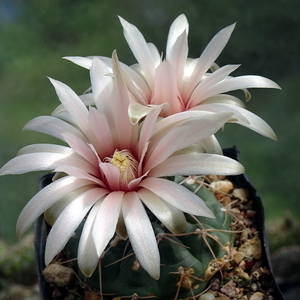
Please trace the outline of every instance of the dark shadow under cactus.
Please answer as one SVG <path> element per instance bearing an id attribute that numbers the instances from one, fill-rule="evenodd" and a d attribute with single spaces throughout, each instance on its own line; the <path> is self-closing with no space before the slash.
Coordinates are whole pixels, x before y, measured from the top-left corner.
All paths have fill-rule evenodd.
<path id="1" fill-rule="evenodd" d="M 151 278 L 138 264 L 130 246 L 126 241 L 118 241 L 118 247 L 113 247 L 105 255 L 101 262 L 101 278 L 103 295 L 114 294 L 103 298 L 110 299 L 117 296 L 127 296 L 135 294 L 150 298 L 153 294 L 159 299 L 191 299 L 202 292 L 208 284 L 210 278 L 223 267 L 219 262 L 225 262 L 231 256 L 228 251 L 234 240 L 234 233 L 230 232 L 231 216 L 222 210 L 223 205 L 218 202 L 213 194 L 205 188 L 201 188 L 196 193 L 201 197 L 207 199 L 207 204 L 216 215 L 216 219 L 198 218 L 187 216 L 188 226 L 187 230 L 182 234 L 175 236 L 164 229 L 158 220 L 154 219 L 153 226 L 158 239 L 161 256 L 161 279 L 157 281 Z M 35 245 L 37 254 L 38 270 L 42 299 L 66 299 L 67 288 L 51 288 L 43 279 L 40 272 L 44 269 L 43 260 L 43 253 L 48 227 L 41 217 L 36 223 L 35 229 L 36 237 Z M 267 241 L 265 236 L 263 207 L 261 201 L 252 185 L 244 175 L 229 177 L 235 186 L 248 189 L 255 205 L 256 220 L 260 234 L 260 238 L 263 244 L 262 265 L 272 272 Z M 99 276 L 86 280 L 77 269 L 75 262 L 71 264 L 79 275 L 80 281 L 99 291 Z M 274 299 L 284 299 L 271 273 L 269 277 L 271 281 L 271 287 Z M 197 190 L 200 183 L 187 184 L 183 178 L 177 177 L 175 181 L 180 182 L 193 191 Z M 66 248 L 77 249 L 79 231 L 75 237 L 71 239 Z M 224 154 L 238 160 L 236 149 L 224 149 Z M 76 251 L 70 250 L 63 252 L 63 260 L 76 257 Z M 52 176 L 47 174 L 40 182 L 42 187 L 50 183 Z M 70 288 L 74 293 L 84 292 L 83 285 L 79 288 L 74 288 L 74 281 Z M 207 273 L 208 266 L 210 271 L 212 262 L 217 265 L 214 272 Z M 57 297 L 52 296 L 56 290 Z M 61 255 L 58 260 L 62 259 Z"/>

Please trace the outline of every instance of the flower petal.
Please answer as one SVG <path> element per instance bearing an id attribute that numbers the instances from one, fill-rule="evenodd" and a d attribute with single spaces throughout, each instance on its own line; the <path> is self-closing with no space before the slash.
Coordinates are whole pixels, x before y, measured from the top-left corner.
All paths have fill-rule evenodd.
<path id="1" fill-rule="evenodd" d="M 174 176 L 180 175 L 184 176 L 195 175 L 203 175 L 207 174 L 212 175 L 238 175 L 244 173 L 245 171 L 244 167 L 240 163 L 235 160 L 229 158 L 222 155 L 211 154 L 205 153 L 191 153 L 189 154 L 182 154 L 173 156 L 167 159 L 155 168 L 149 172 L 149 176 L 155 177 Z"/>
<path id="2" fill-rule="evenodd" d="M 159 279 L 160 275 L 160 258 L 157 244 L 154 232 L 152 226 L 145 210 L 138 196 L 135 192 L 129 192 L 124 195 L 124 200 L 122 206 L 122 211 L 124 220 L 131 244 L 138 260 L 142 267 L 155 279 Z"/>
<path id="3" fill-rule="evenodd" d="M 186 220 L 184 215 L 182 211 L 178 209 L 166 202 L 155 194 L 148 190 L 143 188 L 138 191 L 138 195 L 143 202 L 160 221 L 166 226 L 168 230 L 175 234 L 178 234 L 184 231 L 186 227 Z"/>
<path id="4" fill-rule="evenodd" d="M 91 182 L 88 180 L 81 179 L 69 176 L 66 176 L 55 181 L 38 192 L 26 205 L 23 209 L 18 219 L 16 227 L 17 235 L 20 239 L 21 236 L 41 214 L 53 205 L 63 197 L 72 191 L 76 189 L 85 185 L 89 185 Z"/>
<path id="5" fill-rule="evenodd" d="M 88 128 L 87 118 L 88 116 L 88 110 L 79 97 L 72 89 L 63 83 L 59 81 L 49 78 L 54 87 L 59 98 L 61 102 L 66 108 L 74 120 L 75 123 L 85 132 Z"/>
<path id="6" fill-rule="evenodd" d="M 102 201 L 99 200 L 93 207 L 89 213 L 85 222 L 81 235 L 78 248 L 78 265 L 80 269 L 85 276 L 90 277 L 93 273 L 98 265 L 99 259 L 96 249 L 94 241 L 92 235 L 92 227 L 93 229 L 95 219 Z"/>
<path id="7" fill-rule="evenodd" d="M 210 74 L 202 81 L 196 87 L 191 96 L 187 107 L 192 107 L 198 104 L 203 100 L 207 98 L 206 93 L 207 90 L 210 90 L 215 86 L 227 78 L 230 73 L 237 69 L 240 65 L 227 65 L 220 68 L 214 72 Z"/>
<path id="8" fill-rule="evenodd" d="M 144 74 L 150 87 L 152 87 L 153 83 L 155 67 L 152 54 L 143 36 L 137 28 L 133 25 L 123 19 L 123 18 L 119 17 L 122 26 L 123 26 L 125 38 L 132 52 L 139 63 Z"/>
<path id="9" fill-rule="evenodd" d="M 109 193 L 103 201 L 97 213 L 96 220 L 95 218 L 92 234 L 97 253 L 98 257 L 100 257 L 105 249 L 105 248 L 115 233 L 116 228 L 121 209 L 121 206 L 125 192 L 119 191 Z"/>
<path id="10" fill-rule="evenodd" d="M 233 24 L 224 28 L 216 34 L 206 47 L 197 61 L 193 72 L 190 77 L 189 81 L 184 90 L 182 94 L 183 98 L 188 98 L 192 92 L 194 88 L 201 80 L 206 71 L 210 68 L 216 59 L 220 54 L 226 45 L 234 29 L 235 24 Z"/>
<path id="11" fill-rule="evenodd" d="M 64 141 L 64 139 L 62 135 L 62 133 L 67 132 L 69 132 L 75 135 L 84 141 L 87 141 L 86 137 L 77 129 L 68 123 L 55 117 L 51 116 L 40 116 L 33 119 L 26 124 L 23 129 L 26 130 L 30 130 L 44 133 L 52 136 Z"/>
<path id="12" fill-rule="evenodd" d="M 76 198 L 65 208 L 56 221 L 52 227 L 47 238 L 45 253 L 45 264 L 48 265 L 54 257 L 56 255 L 61 251 L 73 234 L 87 213 L 97 200 L 98 200 L 102 197 L 103 193 L 102 189 L 94 188 L 95 189 L 90 189 L 80 195 Z"/>
<path id="13" fill-rule="evenodd" d="M 160 178 L 155 178 L 147 178 L 141 182 L 140 186 L 144 187 L 180 210 L 184 212 L 199 216 L 214 218 L 213 214 L 203 201 L 198 196 L 191 192 L 181 185 L 173 182 L 169 180 Z"/>
<path id="14" fill-rule="evenodd" d="M 188 34 L 189 28 L 189 24 L 187 19 L 185 15 L 181 14 L 175 19 L 170 27 L 169 33 L 168 35 L 166 51 L 166 56 L 167 60 L 171 60 L 172 61 L 171 57 L 174 50 L 175 45 L 178 40 L 179 36 L 181 36 L 183 32 L 186 32 L 186 39 Z"/>
<path id="15" fill-rule="evenodd" d="M 246 123 L 245 123 L 241 121 L 236 122 L 243 126 L 249 128 L 254 131 L 266 137 L 270 138 L 274 140 L 277 140 L 276 134 L 273 130 L 263 119 L 249 111 L 245 109 L 240 107 L 223 103 L 219 105 L 232 108 L 232 110 L 236 110 L 238 112 L 244 117 L 245 117 L 248 122 Z"/>
<path id="16" fill-rule="evenodd" d="M 261 76 L 253 75 L 246 75 L 244 76 L 234 77 L 226 79 L 216 84 L 211 86 L 205 90 L 202 91 L 200 90 L 195 91 L 195 96 L 193 92 L 192 99 L 193 102 L 205 99 L 213 96 L 218 94 L 241 89 L 256 88 L 270 88 L 281 89 L 278 84 L 271 80 L 267 78 Z"/>

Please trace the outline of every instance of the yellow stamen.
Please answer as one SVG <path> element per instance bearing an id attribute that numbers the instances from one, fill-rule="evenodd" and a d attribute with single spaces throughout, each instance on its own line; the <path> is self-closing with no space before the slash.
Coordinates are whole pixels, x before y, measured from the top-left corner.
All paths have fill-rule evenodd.
<path id="1" fill-rule="evenodd" d="M 116 166 L 120 169 L 121 173 L 125 171 L 130 165 L 130 161 L 126 156 L 126 155 L 120 153 L 122 152 L 115 151 L 115 152 L 110 162 L 114 165 Z"/>
<path id="2" fill-rule="evenodd" d="M 123 186 L 123 184 L 127 185 L 130 181 L 136 178 L 138 174 L 138 163 L 137 161 L 129 150 L 115 150 L 115 151 L 112 158 L 106 158 L 106 161 L 118 167 L 120 171 L 120 182 Z"/>

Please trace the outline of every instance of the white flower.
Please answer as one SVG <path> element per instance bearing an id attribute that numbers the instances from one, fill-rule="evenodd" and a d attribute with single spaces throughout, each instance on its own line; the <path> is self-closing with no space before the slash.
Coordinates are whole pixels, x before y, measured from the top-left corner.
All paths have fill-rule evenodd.
<path id="1" fill-rule="evenodd" d="M 85 276 L 91 276 L 97 266 L 100 257 L 115 233 L 124 239 L 128 236 L 137 258 L 144 269 L 154 278 L 160 278 L 160 259 L 155 235 L 149 219 L 145 210 L 144 205 L 174 234 L 185 230 L 186 222 L 183 212 L 209 217 L 214 216 L 200 198 L 182 186 L 162 177 L 180 175 L 219 174 L 230 175 L 243 173 L 244 169 L 240 163 L 224 156 L 204 153 L 197 153 L 186 150 L 191 145 L 214 134 L 233 114 L 229 112 L 215 113 L 191 111 L 176 114 L 156 122 L 163 105 L 150 111 L 141 123 L 132 124 L 128 116 L 130 98 L 118 60 L 114 53 L 112 61 L 113 80 L 100 74 L 107 73 L 108 67 L 96 57 L 91 62 L 92 89 L 96 107 L 87 107 L 77 95 L 66 84 L 50 79 L 62 104 L 53 116 L 41 116 L 31 120 L 24 129 L 39 131 L 57 137 L 69 145 L 37 144 L 22 148 L 18 155 L 1 168 L 0 175 L 25 173 L 30 171 L 47 170 L 57 172 L 62 175 L 35 195 L 25 207 L 21 213 L 17 223 L 17 233 L 19 237 L 44 211 L 48 220 L 53 226 L 47 239 L 45 259 L 45 263 L 49 264 L 56 254 L 61 251 L 83 219 L 87 216 L 80 240 L 78 251 L 78 264 Z M 95 77 L 103 83 L 95 82 Z"/>
<path id="2" fill-rule="evenodd" d="M 215 61 L 227 43 L 236 24 L 234 24 L 223 29 L 213 37 L 199 58 L 195 59 L 188 58 L 188 35 L 189 25 L 186 17 L 182 13 L 172 24 L 168 36 L 165 59 L 152 43 L 147 43 L 143 36 L 137 28 L 120 17 L 120 20 L 124 30 L 124 35 L 138 63 L 130 67 L 122 63 L 122 68 L 127 75 L 124 79 L 136 103 L 131 105 L 130 110 L 131 117 L 134 123 L 149 112 L 149 106 L 158 105 L 168 103 L 161 111 L 161 116 L 165 117 L 179 112 L 190 111 L 233 112 L 232 119 L 226 121 L 237 123 L 249 128 L 269 138 L 276 139 L 275 133 L 266 122 L 256 115 L 245 109 L 244 103 L 236 97 L 225 93 L 240 89 L 244 90 L 247 100 L 251 98 L 246 88 L 280 88 L 276 83 L 264 77 L 251 75 L 233 77 L 229 75 L 237 69 L 240 65 L 228 65 L 218 68 Z M 86 68 L 90 68 L 93 57 L 66 57 L 71 61 Z M 105 57 L 99 57 L 107 66 L 111 68 L 111 60 Z"/>

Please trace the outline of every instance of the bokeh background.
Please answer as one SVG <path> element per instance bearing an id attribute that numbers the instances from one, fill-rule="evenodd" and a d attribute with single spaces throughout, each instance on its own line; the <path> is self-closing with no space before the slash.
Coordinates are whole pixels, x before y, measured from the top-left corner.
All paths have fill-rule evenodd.
<path id="1" fill-rule="evenodd" d="M 169 27 L 174 19 L 181 13 L 185 13 L 190 23 L 189 44 L 189 56 L 193 58 L 198 57 L 212 37 L 222 28 L 235 22 L 237 25 L 226 48 L 217 60 L 218 65 L 233 64 L 243 64 L 233 75 L 261 75 L 276 81 L 283 90 L 251 90 L 252 100 L 247 104 L 249 109 L 267 121 L 277 133 L 278 141 L 272 141 L 238 125 L 225 125 L 225 131 L 217 134 L 223 147 L 237 146 L 241 153 L 241 161 L 245 166 L 249 177 L 259 192 L 265 206 L 267 223 L 282 219 L 286 213 L 290 213 L 295 219 L 299 219 L 300 208 L 299 201 L 300 186 L 298 182 L 300 166 L 299 160 L 300 90 L 300 35 L 300 2 L 296 0 L 279 0 L 275 1 L 245 0 L 126 0 L 112 1 L 56 0 L 47 1 L 39 0 L 0 0 L 0 166 L 13 157 L 20 148 L 31 143 L 50 142 L 57 142 L 55 139 L 38 133 L 22 131 L 23 126 L 31 119 L 40 115 L 49 115 L 59 102 L 47 76 L 57 79 L 69 85 L 80 95 L 89 87 L 89 76 L 88 71 L 60 58 L 64 56 L 76 55 L 80 56 L 97 55 L 111 56 L 112 51 L 116 48 L 120 60 L 128 64 L 136 62 L 125 41 L 117 15 L 121 16 L 138 27 L 149 42 L 155 43 L 160 51 L 164 51 Z M 15 225 L 18 215 L 23 207 L 38 190 L 38 178 L 42 173 L 0 177 L 0 238 L 12 243 L 16 242 L 15 233 Z"/>

